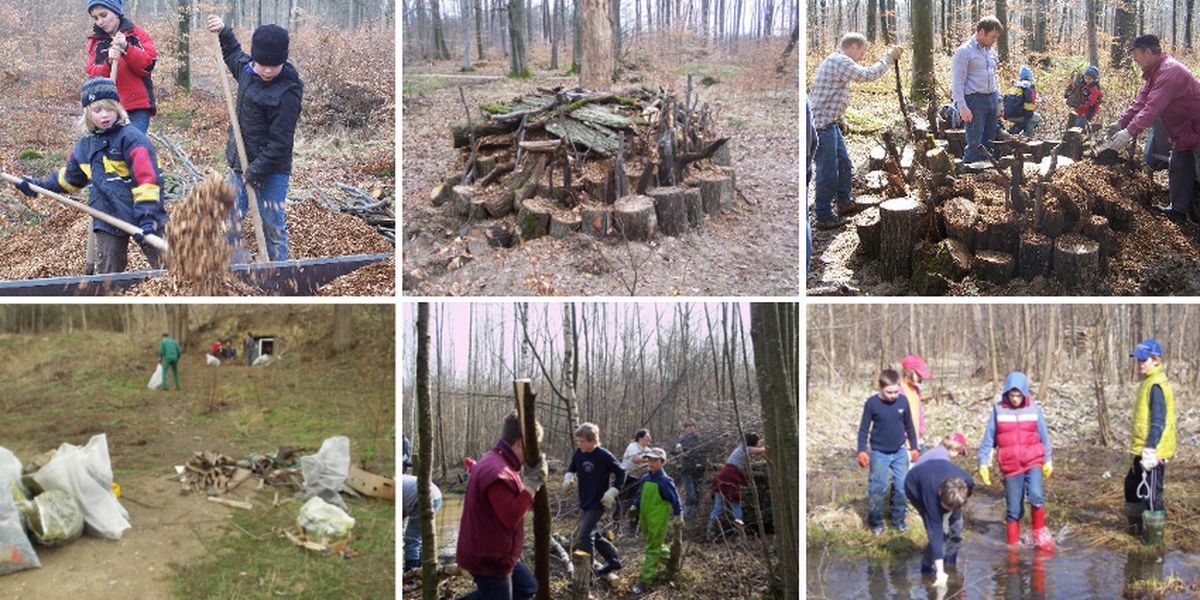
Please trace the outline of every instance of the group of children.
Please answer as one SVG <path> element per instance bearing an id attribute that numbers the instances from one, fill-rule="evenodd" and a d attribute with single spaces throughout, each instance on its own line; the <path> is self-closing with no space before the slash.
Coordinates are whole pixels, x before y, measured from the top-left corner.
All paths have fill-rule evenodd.
<path id="1" fill-rule="evenodd" d="M 85 72 L 89 77 L 81 87 L 82 115 L 78 126 L 84 133 L 68 156 L 66 166 L 41 179 L 26 177 L 14 187 L 31 198 L 37 195 L 31 184 L 53 192 L 72 194 L 89 187 L 88 205 L 141 229 L 133 236 L 153 268 L 161 267 L 164 259 L 156 248 L 144 242 L 144 235 L 163 235 L 168 218 L 161 195 L 162 175 L 154 146 L 147 136 L 151 117 L 157 110 L 152 74 L 157 55 L 151 36 L 123 14 L 122 0 L 90 0 L 86 6 L 94 28 L 87 40 Z M 240 223 L 247 209 L 246 184 L 257 190 L 259 208 L 271 260 L 287 260 L 287 240 L 283 206 L 289 184 L 294 136 L 304 87 L 295 68 L 288 61 L 288 31 L 276 25 L 262 25 L 254 31 L 250 54 L 243 52 L 233 32 L 219 17 L 209 16 L 206 29 L 218 35 L 225 64 L 238 81 L 238 114 L 249 166 L 243 173 L 234 145 L 232 126 L 227 148 L 230 182 L 237 190 L 237 202 L 230 215 L 230 244 L 238 245 Z M 91 227 L 96 237 L 97 273 L 124 272 L 130 235 L 96 218 Z"/>
<path id="2" fill-rule="evenodd" d="M 1032 70 L 1023 64 L 1018 73 L 1018 78 L 1001 98 L 1000 120 L 1009 122 L 1009 127 L 998 127 L 1002 135 L 1022 135 L 1032 138 L 1043 118 L 1037 110 L 1038 96 Z M 1066 128 L 1078 127 L 1085 128 L 1092 122 L 1098 113 L 1103 93 L 1100 83 L 1100 72 L 1097 66 L 1089 65 L 1082 74 L 1071 78 L 1063 95 L 1064 100 L 1071 111 L 1065 124 Z M 951 102 L 941 108 L 940 114 L 950 128 L 963 128 L 963 122 Z"/>
<path id="3" fill-rule="evenodd" d="M 883 503 L 890 482 L 892 497 L 890 521 L 897 530 L 904 533 L 908 503 L 913 503 L 921 517 L 929 540 L 922 559 L 922 573 L 934 576 L 935 585 L 944 585 L 948 578 L 945 568 L 955 566 L 962 532 L 962 508 L 974 489 L 974 479 L 951 460 L 966 455 L 966 438 L 958 432 L 946 436 L 938 446 L 926 452 L 921 441 L 924 430 L 924 409 L 920 394 L 920 383 L 931 376 L 923 358 L 913 355 L 902 360 L 903 375 L 889 368 L 880 372 L 877 392 L 865 401 L 858 436 L 858 465 L 869 470 L 867 509 L 868 525 L 877 536 L 884 532 Z M 1042 409 L 1032 396 L 1027 375 L 1014 371 L 1006 377 L 999 400 L 993 402 L 977 455 L 979 479 L 989 487 L 993 452 L 1005 485 L 1007 544 L 1012 549 L 1018 548 L 1025 501 L 1031 506 L 1032 544 L 1044 555 L 1054 552 L 1055 538 L 1046 525 L 1045 482 L 1053 472 L 1051 442 Z M 1175 456 L 1175 413 L 1172 389 L 1163 371 L 1161 344 L 1147 338 L 1129 356 L 1137 361 L 1143 379 L 1133 406 L 1132 463 L 1125 479 L 1125 510 L 1130 534 L 1141 534 L 1144 513 L 1153 512 L 1158 520 L 1165 519 L 1163 495 L 1166 462 Z"/>

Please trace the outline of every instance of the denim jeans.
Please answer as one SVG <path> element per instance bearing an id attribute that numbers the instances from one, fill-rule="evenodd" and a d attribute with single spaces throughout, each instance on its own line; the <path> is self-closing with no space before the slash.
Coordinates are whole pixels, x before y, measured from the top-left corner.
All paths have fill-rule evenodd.
<path id="1" fill-rule="evenodd" d="M 1012 522 L 1020 521 L 1024 513 L 1024 499 L 1028 495 L 1028 502 L 1033 507 L 1040 507 L 1044 505 L 1045 499 L 1043 485 L 1043 475 L 1041 466 L 1036 466 L 1020 474 L 1005 478 L 1006 515 L 1007 521 Z"/>
<path id="2" fill-rule="evenodd" d="M 407 517 L 403 536 L 404 540 L 404 570 L 420 567 L 420 557 L 422 546 L 422 540 L 419 523 L 420 521 L 419 515 L 414 514 Z M 433 499 L 433 507 L 435 516 L 442 504 L 442 498 Z"/>
<path id="3" fill-rule="evenodd" d="M 872 528 L 883 527 L 883 508 L 885 493 L 889 485 L 888 478 L 890 472 L 892 493 L 890 514 L 893 525 L 898 526 L 904 522 L 907 510 L 907 500 L 904 489 L 904 482 L 910 466 L 910 458 L 908 450 L 903 447 L 894 453 L 886 453 L 871 449 L 870 454 L 868 493 L 868 525 Z"/>
<path id="4" fill-rule="evenodd" d="M 592 554 L 594 546 L 609 565 L 620 564 L 618 552 L 615 546 L 596 529 L 605 512 L 605 508 L 596 508 L 581 512 L 579 535 L 577 540 L 580 550 Z"/>
<path id="5" fill-rule="evenodd" d="M 1022 134 L 1028 137 L 1034 137 L 1037 127 L 1040 123 L 1042 119 L 1039 113 L 1035 112 L 1017 121 L 1013 121 L 1013 125 L 1009 130 L 1009 134 Z"/>
<path id="6" fill-rule="evenodd" d="M 962 533 L 964 526 L 961 508 L 953 511 L 949 516 L 943 549 L 944 553 L 944 565 L 953 566 L 957 561 L 957 553 L 962 540 Z M 931 574 L 935 572 L 934 559 L 932 555 L 932 546 L 927 544 L 923 553 L 921 565 L 921 572 Z"/>
<path id="7" fill-rule="evenodd" d="M 1196 198 L 1197 188 L 1196 181 L 1200 176 L 1200 151 L 1194 150 L 1178 151 L 1171 151 L 1168 168 L 1169 195 L 1172 210 L 1187 214 Z"/>
<path id="8" fill-rule="evenodd" d="M 708 519 L 710 523 L 717 521 L 721 517 L 724 512 L 724 506 L 728 504 L 732 513 L 734 518 L 738 520 L 743 520 L 744 515 L 740 502 L 735 502 L 727 500 L 718 492 L 713 494 L 713 507 Z"/>
<path id="9" fill-rule="evenodd" d="M 149 109 L 137 109 L 135 110 L 128 111 L 129 120 L 131 125 L 138 129 L 143 133 L 148 133 L 148 129 L 150 124 L 151 113 Z"/>
<path id="10" fill-rule="evenodd" d="M 685 494 L 683 509 L 685 516 L 689 516 L 698 504 L 699 500 L 699 491 L 697 481 L 697 476 L 691 473 L 683 472 L 680 476 L 681 483 Z"/>
<path id="11" fill-rule="evenodd" d="M 262 220 L 268 253 L 270 261 L 281 261 L 288 260 L 288 245 L 284 207 L 290 180 L 290 175 L 286 173 L 276 173 L 269 176 L 264 186 L 256 190 L 259 213 Z M 232 171 L 228 178 L 228 183 L 236 188 L 237 194 L 235 210 L 231 214 L 231 225 L 228 240 L 232 247 L 239 248 L 241 238 L 240 225 L 248 209 L 248 198 L 244 183 L 238 173 Z M 235 251 L 234 262 L 248 262 L 248 257 L 244 251 L 239 253 Z"/>
<path id="12" fill-rule="evenodd" d="M 965 163 L 976 162 L 986 160 L 983 154 L 977 148 L 982 143 L 990 152 L 994 152 L 993 140 L 996 138 L 998 127 L 999 93 L 990 94 L 972 94 L 965 97 L 966 106 L 972 113 L 972 121 L 965 124 L 966 132 L 966 146 L 963 159 Z"/>
<path id="13" fill-rule="evenodd" d="M 515 566 L 510 576 L 489 577 L 472 575 L 478 589 L 460 598 L 460 600 L 525 600 L 534 596 L 537 591 L 537 583 L 532 573 L 522 562 L 518 561 Z"/>
<path id="14" fill-rule="evenodd" d="M 835 194 L 838 204 L 848 204 L 851 200 L 852 164 L 839 126 L 834 122 L 817 130 L 819 143 L 816 155 L 815 200 L 814 210 L 817 220 L 828 220 L 834 218 L 833 205 Z"/>

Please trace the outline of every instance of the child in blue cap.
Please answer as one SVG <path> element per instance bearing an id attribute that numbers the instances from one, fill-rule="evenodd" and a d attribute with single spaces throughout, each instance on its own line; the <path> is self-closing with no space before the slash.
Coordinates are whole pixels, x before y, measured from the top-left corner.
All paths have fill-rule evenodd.
<path id="1" fill-rule="evenodd" d="M 1164 372 L 1161 346 L 1155 339 L 1145 339 L 1128 355 L 1137 361 L 1139 371 L 1143 376 L 1134 405 L 1131 433 L 1132 440 L 1130 448 L 1132 463 L 1125 479 L 1126 514 L 1129 534 L 1138 535 L 1141 531 L 1143 510 L 1164 511 L 1164 493 L 1165 464 L 1174 456 L 1176 444 L 1175 413 L 1172 389 Z"/>
<path id="2" fill-rule="evenodd" d="M 1022 134 L 1032 138 L 1041 119 L 1040 114 L 1036 112 L 1036 104 L 1037 100 L 1036 87 L 1032 81 L 1033 73 L 1027 66 L 1022 66 L 1019 72 L 1019 80 L 1015 82 L 1004 97 L 1002 103 L 1003 112 L 1002 118 L 1014 124 L 1008 131 L 1012 135 Z"/>

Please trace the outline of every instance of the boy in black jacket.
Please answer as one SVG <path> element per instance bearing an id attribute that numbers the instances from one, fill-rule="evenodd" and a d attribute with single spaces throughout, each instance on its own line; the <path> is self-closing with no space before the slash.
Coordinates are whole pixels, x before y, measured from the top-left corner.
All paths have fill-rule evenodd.
<path id="1" fill-rule="evenodd" d="M 231 128 L 226 150 L 227 161 L 233 172 L 229 182 L 237 188 L 237 201 L 232 216 L 230 243 L 237 245 L 241 220 L 246 212 L 248 203 L 245 185 L 253 186 L 256 193 L 270 260 L 288 260 L 288 247 L 284 209 L 290 178 L 295 129 L 300 115 L 303 84 L 295 67 L 288 61 L 288 31 L 274 24 L 263 25 L 254 30 L 250 55 L 243 51 L 232 29 L 216 16 L 209 16 L 206 24 L 209 31 L 218 35 L 225 64 L 238 82 L 237 115 L 247 155 L 248 169 L 243 173 Z"/>

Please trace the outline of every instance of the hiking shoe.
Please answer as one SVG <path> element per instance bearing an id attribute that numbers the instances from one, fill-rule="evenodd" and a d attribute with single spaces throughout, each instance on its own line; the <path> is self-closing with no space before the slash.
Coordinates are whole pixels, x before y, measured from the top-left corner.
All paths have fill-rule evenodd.
<path id="1" fill-rule="evenodd" d="M 603 576 L 611 572 L 619 570 L 622 568 L 622 564 L 619 561 L 614 563 L 610 563 L 600 568 L 595 571 L 596 575 Z"/>
<path id="2" fill-rule="evenodd" d="M 819 230 L 831 230 L 840 228 L 846 225 L 848 221 L 844 216 L 836 216 L 828 219 L 816 219 L 814 226 Z"/>
<path id="3" fill-rule="evenodd" d="M 903 522 L 896 525 L 896 530 L 900 533 L 905 533 L 909 530 L 908 529 L 905 523 L 903 523 Z"/>
<path id="4" fill-rule="evenodd" d="M 633 586 L 631 590 L 633 594 L 641 594 L 646 593 L 650 591 L 650 585 L 648 584 L 638 583 Z"/>
<path id="5" fill-rule="evenodd" d="M 882 536 L 884 533 L 884 527 L 880 526 L 879 526 L 872 528 L 872 533 L 877 537 Z"/>
<path id="6" fill-rule="evenodd" d="M 866 209 L 868 205 L 852 201 L 838 204 L 836 212 L 837 216 L 842 217 L 849 217 L 859 213 Z"/>
<path id="7" fill-rule="evenodd" d="M 1168 207 L 1169 208 L 1158 208 L 1159 214 L 1165 217 L 1172 222 L 1176 224 L 1182 224 L 1188 220 L 1187 214 L 1181 211 L 1178 211 Z"/>

